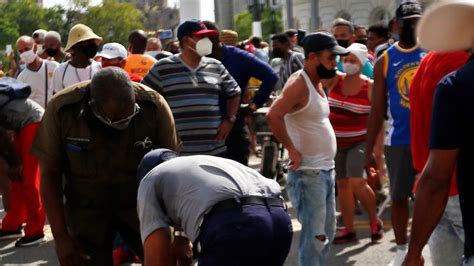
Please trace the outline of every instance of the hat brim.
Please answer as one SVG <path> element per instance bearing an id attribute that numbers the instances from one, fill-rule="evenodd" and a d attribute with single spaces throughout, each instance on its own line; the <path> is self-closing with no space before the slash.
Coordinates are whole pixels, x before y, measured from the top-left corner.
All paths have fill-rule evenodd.
<path id="1" fill-rule="evenodd" d="M 69 40 L 68 42 L 66 48 L 65 46 L 65 51 L 68 52 L 70 52 L 71 48 L 78 43 L 81 42 L 89 40 L 95 40 L 96 44 L 99 45 L 102 41 L 103 39 L 97 35 L 95 34 L 90 34 L 86 36 L 77 40 L 72 41 L 74 42 L 69 43 Z"/>
<path id="2" fill-rule="evenodd" d="M 406 19 L 415 18 L 420 18 L 423 16 L 420 14 L 412 14 L 414 15 L 410 15 L 398 18 L 398 20 Z"/>
<path id="3" fill-rule="evenodd" d="M 468 1 L 459 1 L 455 2 L 443 3 L 432 6 L 418 23 L 417 34 L 421 47 L 428 50 L 445 51 L 467 50 L 473 47 L 474 33 L 469 25 L 474 25 L 474 2 Z"/>
<path id="4" fill-rule="evenodd" d="M 121 56 L 117 55 L 110 55 L 106 53 L 103 53 L 99 52 L 96 56 L 96 57 L 100 57 L 108 59 L 121 58 L 122 58 Z"/>
<path id="5" fill-rule="evenodd" d="M 213 36 L 217 35 L 217 31 L 215 30 L 211 30 L 207 29 L 205 30 L 201 30 L 191 33 L 194 35 L 200 35 Z"/>
<path id="6" fill-rule="evenodd" d="M 347 55 L 351 52 L 350 51 L 343 47 L 338 45 L 336 45 L 331 48 L 329 48 L 327 49 L 334 53 L 338 55 L 343 56 Z"/>

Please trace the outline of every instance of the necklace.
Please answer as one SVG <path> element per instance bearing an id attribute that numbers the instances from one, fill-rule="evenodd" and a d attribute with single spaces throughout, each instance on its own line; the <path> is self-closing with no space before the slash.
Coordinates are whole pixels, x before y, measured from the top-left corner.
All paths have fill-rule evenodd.
<path id="1" fill-rule="evenodd" d="M 82 81 L 78 73 L 78 71 L 76 67 L 74 67 L 77 80 L 79 81 L 77 82 L 82 82 Z M 92 64 L 88 66 L 90 67 L 89 71 L 89 80 L 91 80 L 92 76 Z"/>

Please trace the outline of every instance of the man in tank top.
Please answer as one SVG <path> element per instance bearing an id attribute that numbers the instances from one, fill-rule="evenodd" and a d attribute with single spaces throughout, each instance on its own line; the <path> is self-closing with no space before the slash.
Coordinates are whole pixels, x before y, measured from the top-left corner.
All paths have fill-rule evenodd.
<path id="1" fill-rule="evenodd" d="M 346 55 L 350 52 L 338 45 L 335 38 L 331 34 L 324 32 L 318 32 L 305 37 L 303 44 L 306 59 L 303 70 L 294 73 L 288 80 L 280 96 L 271 107 L 267 117 L 270 126 L 275 136 L 287 149 L 291 162 L 287 188 L 290 199 L 298 214 L 298 219 L 302 225 L 299 249 L 299 265 L 325 265 L 330 243 L 334 239 L 335 231 L 334 159 L 336 152 L 336 140 L 334 132 L 329 120 L 329 106 L 320 79 L 328 79 L 334 77 L 336 73 L 336 55 Z"/>

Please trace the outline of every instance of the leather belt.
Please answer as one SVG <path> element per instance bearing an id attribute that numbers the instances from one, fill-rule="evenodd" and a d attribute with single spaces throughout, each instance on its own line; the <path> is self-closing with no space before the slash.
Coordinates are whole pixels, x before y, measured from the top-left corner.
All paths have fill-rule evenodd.
<path id="1" fill-rule="evenodd" d="M 224 200 L 219 202 L 213 206 L 211 210 L 208 214 L 209 214 L 229 209 L 235 209 L 240 207 L 244 205 L 261 205 L 275 207 L 281 207 L 286 208 L 283 198 L 270 198 L 258 196 L 245 196 L 243 197 L 237 197 Z"/>

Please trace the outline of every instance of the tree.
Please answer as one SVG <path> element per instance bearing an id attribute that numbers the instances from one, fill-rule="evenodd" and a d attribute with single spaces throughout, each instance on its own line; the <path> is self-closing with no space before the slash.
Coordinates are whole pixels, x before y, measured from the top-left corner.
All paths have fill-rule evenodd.
<path id="1" fill-rule="evenodd" d="M 263 39 L 268 41 L 271 34 L 280 33 L 283 29 L 283 25 L 280 10 L 274 10 L 266 5 L 262 11 L 261 15 L 262 21 L 262 34 Z M 246 39 L 252 35 L 252 14 L 248 11 L 244 11 L 236 15 L 235 24 L 235 29 L 238 33 L 241 40 Z"/>
<path id="2" fill-rule="evenodd" d="M 109 42 L 117 42 L 126 45 L 129 33 L 135 29 L 142 29 L 144 17 L 142 12 L 136 8 L 133 4 L 127 3 L 120 3 L 115 0 L 104 0 L 102 4 L 98 6 L 93 6 L 88 8 L 86 13 L 83 18 L 80 19 L 80 22 L 87 25 L 94 30 L 95 33 L 104 39 L 104 43 Z"/>

